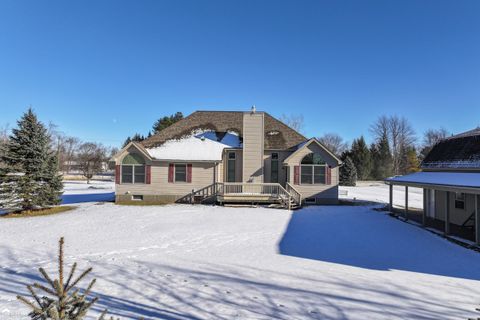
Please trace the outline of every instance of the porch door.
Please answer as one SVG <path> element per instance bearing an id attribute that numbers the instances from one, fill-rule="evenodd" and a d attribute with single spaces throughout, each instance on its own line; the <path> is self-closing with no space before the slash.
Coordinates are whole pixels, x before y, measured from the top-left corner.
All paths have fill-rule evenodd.
<path id="1" fill-rule="evenodd" d="M 427 189 L 427 217 L 434 218 L 435 218 L 435 190 L 429 189 Z"/>

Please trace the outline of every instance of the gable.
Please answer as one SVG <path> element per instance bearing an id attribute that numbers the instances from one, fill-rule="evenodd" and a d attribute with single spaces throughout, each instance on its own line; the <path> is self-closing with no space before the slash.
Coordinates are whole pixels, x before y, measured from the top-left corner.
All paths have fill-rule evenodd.
<path id="1" fill-rule="evenodd" d="M 299 165 L 304 158 L 306 156 L 313 153 L 319 155 L 330 167 L 335 167 L 341 164 L 341 161 L 335 156 L 325 147 L 319 143 L 316 139 L 311 139 L 299 147 L 297 151 L 292 154 L 286 159 L 284 161 L 285 164 L 292 165 Z"/>

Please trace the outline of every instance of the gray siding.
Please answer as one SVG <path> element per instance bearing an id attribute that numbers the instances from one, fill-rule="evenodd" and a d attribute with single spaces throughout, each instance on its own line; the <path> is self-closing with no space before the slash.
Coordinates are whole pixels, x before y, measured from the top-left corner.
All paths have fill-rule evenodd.
<path id="1" fill-rule="evenodd" d="M 475 210 L 475 196 L 472 194 L 466 194 L 465 203 L 465 209 L 455 209 L 455 193 L 450 191 L 449 195 L 450 195 L 449 199 L 450 201 L 449 205 L 450 213 L 450 222 L 458 225 L 462 225 Z M 445 219 L 445 204 L 447 191 L 443 191 L 435 190 L 435 218 L 444 221 Z"/>
<path id="2" fill-rule="evenodd" d="M 271 183 L 271 153 L 278 153 L 279 159 L 278 158 L 279 166 L 279 183 L 285 186 L 287 179 L 287 174 L 288 170 L 287 166 L 283 166 L 283 161 L 292 154 L 292 152 L 286 151 L 266 150 L 264 153 L 264 183 Z"/>
<path id="3" fill-rule="evenodd" d="M 189 193 L 194 189 L 196 190 L 212 184 L 214 179 L 214 171 L 215 165 L 212 163 L 192 163 L 192 183 L 187 183 L 183 182 L 173 183 L 168 183 L 168 162 L 153 162 L 151 169 L 151 184 L 116 184 L 116 194 L 119 195 L 133 194 L 146 195 L 160 195 L 173 196 L 177 199 Z"/>
<path id="4" fill-rule="evenodd" d="M 288 180 L 293 186 L 294 178 L 294 166 L 300 165 L 303 158 L 308 154 L 313 152 L 314 153 L 319 153 L 331 168 L 331 184 L 329 185 L 316 184 L 314 185 L 310 184 L 306 185 L 299 184 L 294 186 L 302 195 L 303 198 L 315 198 L 317 203 L 334 203 L 338 202 L 339 168 L 335 159 L 327 152 L 316 143 L 313 143 L 308 146 L 300 150 L 288 160 Z"/>
<path id="5" fill-rule="evenodd" d="M 263 159 L 264 137 L 264 113 L 244 113 L 243 120 L 243 182 L 255 182 L 259 183 L 263 182 Z"/>

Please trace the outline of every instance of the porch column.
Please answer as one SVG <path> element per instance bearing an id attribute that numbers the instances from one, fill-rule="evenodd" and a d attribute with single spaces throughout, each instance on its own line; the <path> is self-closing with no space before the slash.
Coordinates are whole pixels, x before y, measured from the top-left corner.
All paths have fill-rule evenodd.
<path id="1" fill-rule="evenodd" d="M 445 232 L 444 230 L 445 235 L 449 235 L 450 233 L 450 192 L 448 191 L 446 192 L 445 209 Z"/>
<path id="2" fill-rule="evenodd" d="M 426 224 L 427 208 L 427 189 L 424 188 L 423 191 L 423 203 L 422 220 L 422 224 L 425 228 Z"/>
<path id="3" fill-rule="evenodd" d="M 389 210 L 392 214 L 393 212 L 393 185 L 391 184 L 389 184 Z"/>
<path id="4" fill-rule="evenodd" d="M 475 240 L 477 245 L 480 245 L 480 220 L 479 195 L 475 194 L 474 208 L 475 210 Z"/>
<path id="5" fill-rule="evenodd" d="M 408 221 L 408 186 L 405 186 L 405 213 L 404 211 L 405 215 L 404 217 L 406 221 L 407 219 Z"/>

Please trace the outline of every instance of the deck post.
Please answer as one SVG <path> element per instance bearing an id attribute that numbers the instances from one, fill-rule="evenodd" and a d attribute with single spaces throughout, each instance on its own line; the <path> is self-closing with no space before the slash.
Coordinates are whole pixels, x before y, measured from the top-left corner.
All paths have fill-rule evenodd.
<path id="1" fill-rule="evenodd" d="M 389 210 L 392 214 L 393 212 L 393 185 L 391 184 L 389 184 Z"/>
<path id="2" fill-rule="evenodd" d="M 474 208 L 475 210 L 475 241 L 477 245 L 480 245 L 480 216 L 479 199 L 479 195 L 475 194 Z"/>
<path id="3" fill-rule="evenodd" d="M 408 221 L 408 186 L 405 186 L 405 212 L 404 210 L 405 215 L 404 217 L 406 221 L 407 219 Z"/>
<path id="4" fill-rule="evenodd" d="M 446 191 L 445 210 L 445 235 L 449 235 L 450 233 L 450 192 L 448 191 Z"/>
<path id="5" fill-rule="evenodd" d="M 422 224 L 425 228 L 426 224 L 427 210 L 427 189 L 424 188 L 423 191 L 423 203 L 422 220 Z"/>

